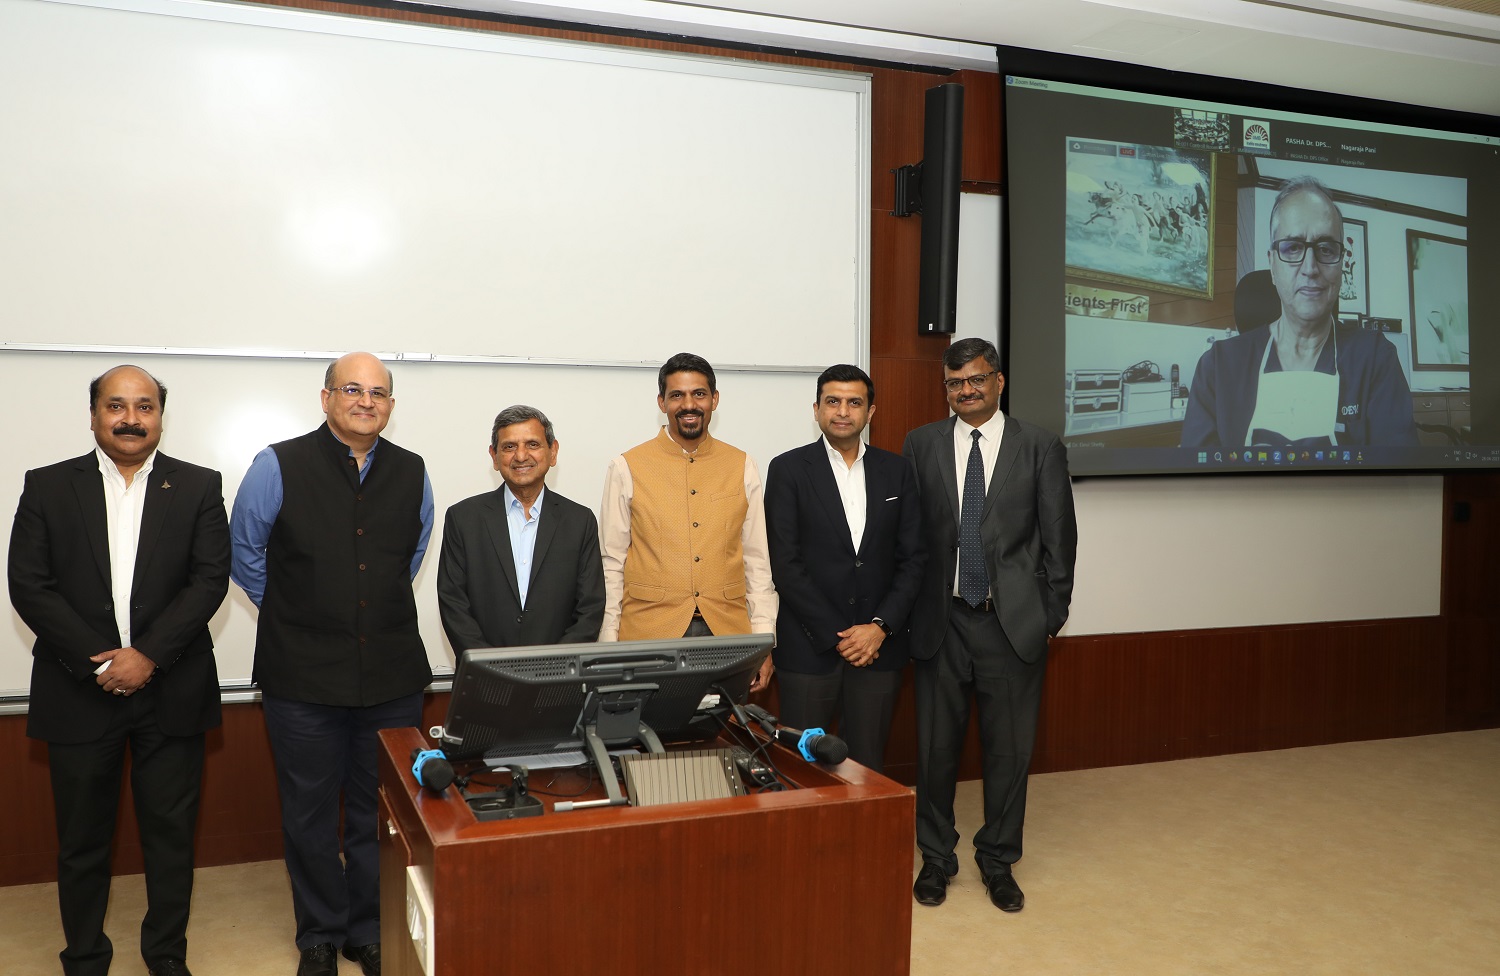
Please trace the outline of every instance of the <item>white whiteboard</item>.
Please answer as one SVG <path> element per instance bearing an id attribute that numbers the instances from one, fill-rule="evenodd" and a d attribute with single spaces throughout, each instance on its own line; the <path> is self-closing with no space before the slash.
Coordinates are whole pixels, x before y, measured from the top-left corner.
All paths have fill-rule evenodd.
<path id="1" fill-rule="evenodd" d="M 1073 483 L 1080 538 L 1074 598 L 1065 636 L 1185 630 L 1436 615 L 1441 612 L 1443 480 L 1437 475 L 1356 475 L 1350 476 L 1091 478 Z M 956 337 L 998 338 L 1001 214 L 1000 197 L 964 194 L 961 203 L 958 326 Z"/>
<path id="2" fill-rule="evenodd" d="M 227 504 L 255 452 L 319 424 L 318 389 L 330 354 L 364 348 L 395 359 L 396 408 L 388 436 L 427 459 L 440 521 L 416 587 L 423 634 L 434 666 L 452 664 L 438 619 L 434 579 L 443 512 L 456 500 L 499 486 L 485 451 L 494 414 L 512 402 L 535 404 L 554 420 L 563 449 L 548 486 L 597 510 L 609 457 L 655 435 L 656 366 L 682 349 L 702 354 L 720 369 L 721 406 L 711 429 L 765 466 L 776 453 L 811 441 L 815 374 L 833 361 L 868 365 L 869 78 L 865 76 L 188 0 L 0 0 L 0 381 L 26 405 L 0 469 L 0 504 L 14 505 L 25 470 L 88 452 L 86 382 L 117 362 L 137 362 L 170 387 L 162 451 L 223 471 Z M 255 609 L 234 586 L 212 625 L 222 684 L 240 685 L 251 675 Z M 13 612 L 0 633 L 0 697 L 27 689 L 32 636 Z M 11 519 L 0 517 L 0 544 L 8 545 Z"/>
<path id="3" fill-rule="evenodd" d="M 357 347 L 427 355 L 656 364 L 687 346 L 716 363 L 803 367 L 827 365 L 868 344 L 869 76 L 195 0 L 0 0 L 0 214 L 0 314 L 6 343 L 289 350 L 343 348 L 327 337 L 358 336 Z"/>

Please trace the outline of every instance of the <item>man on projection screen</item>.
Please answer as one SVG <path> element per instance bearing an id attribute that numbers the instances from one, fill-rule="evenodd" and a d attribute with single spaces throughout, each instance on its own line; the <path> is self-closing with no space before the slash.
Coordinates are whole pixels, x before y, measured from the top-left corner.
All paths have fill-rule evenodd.
<path id="1" fill-rule="evenodd" d="M 1415 446 L 1418 442 L 1409 387 L 1393 346 L 1382 333 L 1336 323 L 1343 254 L 1343 217 L 1327 189 L 1314 178 L 1302 177 L 1286 182 L 1271 208 L 1269 266 L 1282 309 L 1276 321 L 1214 344 L 1200 359 L 1193 376 L 1181 439 L 1183 448 L 1260 446 L 1324 449 L 1340 446 Z"/>

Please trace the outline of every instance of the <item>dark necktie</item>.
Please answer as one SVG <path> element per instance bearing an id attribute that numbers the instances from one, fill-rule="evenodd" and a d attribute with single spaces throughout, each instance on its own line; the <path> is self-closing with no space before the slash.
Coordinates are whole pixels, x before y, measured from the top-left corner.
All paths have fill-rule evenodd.
<path id="1" fill-rule="evenodd" d="M 985 567 L 980 527 L 985 492 L 983 460 L 980 447 L 980 432 L 975 429 L 972 433 L 972 444 L 967 463 L 961 507 L 959 541 L 959 596 L 972 607 L 976 607 L 984 601 L 990 587 Z"/>

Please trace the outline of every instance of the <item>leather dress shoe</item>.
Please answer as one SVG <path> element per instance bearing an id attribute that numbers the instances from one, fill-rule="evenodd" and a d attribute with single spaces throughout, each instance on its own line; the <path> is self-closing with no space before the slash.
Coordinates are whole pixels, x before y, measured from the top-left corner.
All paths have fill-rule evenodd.
<path id="1" fill-rule="evenodd" d="M 1012 913 L 1021 911 L 1024 905 L 1024 895 L 1013 876 L 1012 870 L 1007 866 L 986 875 L 981 865 L 981 875 L 990 900 L 994 906 L 1005 912 Z"/>
<path id="2" fill-rule="evenodd" d="M 342 951 L 344 957 L 359 964 L 364 976 L 380 976 L 381 971 L 380 950 L 380 944 L 376 942 L 361 946 L 345 946 Z"/>
<path id="3" fill-rule="evenodd" d="M 148 965 L 148 976 L 193 976 L 183 961 L 174 959 L 165 959 Z"/>
<path id="4" fill-rule="evenodd" d="M 920 870 L 913 886 L 913 894 L 917 902 L 925 906 L 939 906 L 945 901 L 947 889 L 951 875 L 936 865 L 924 863 Z"/>
<path id="5" fill-rule="evenodd" d="M 337 954 L 334 946 L 330 943 L 319 943 L 301 950 L 301 958 L 296 976 L 337 976 Z"/>

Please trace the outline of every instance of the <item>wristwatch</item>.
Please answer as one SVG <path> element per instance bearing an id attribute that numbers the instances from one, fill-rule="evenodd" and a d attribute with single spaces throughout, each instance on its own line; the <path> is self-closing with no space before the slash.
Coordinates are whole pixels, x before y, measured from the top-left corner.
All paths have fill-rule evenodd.
<path id="1" fill-rule="evenodd" d="M 874 617 L 871 622 L 879 627 L 883 632 L 886 637 L 890 637 L 894 631 L 879 617 Z"/>

